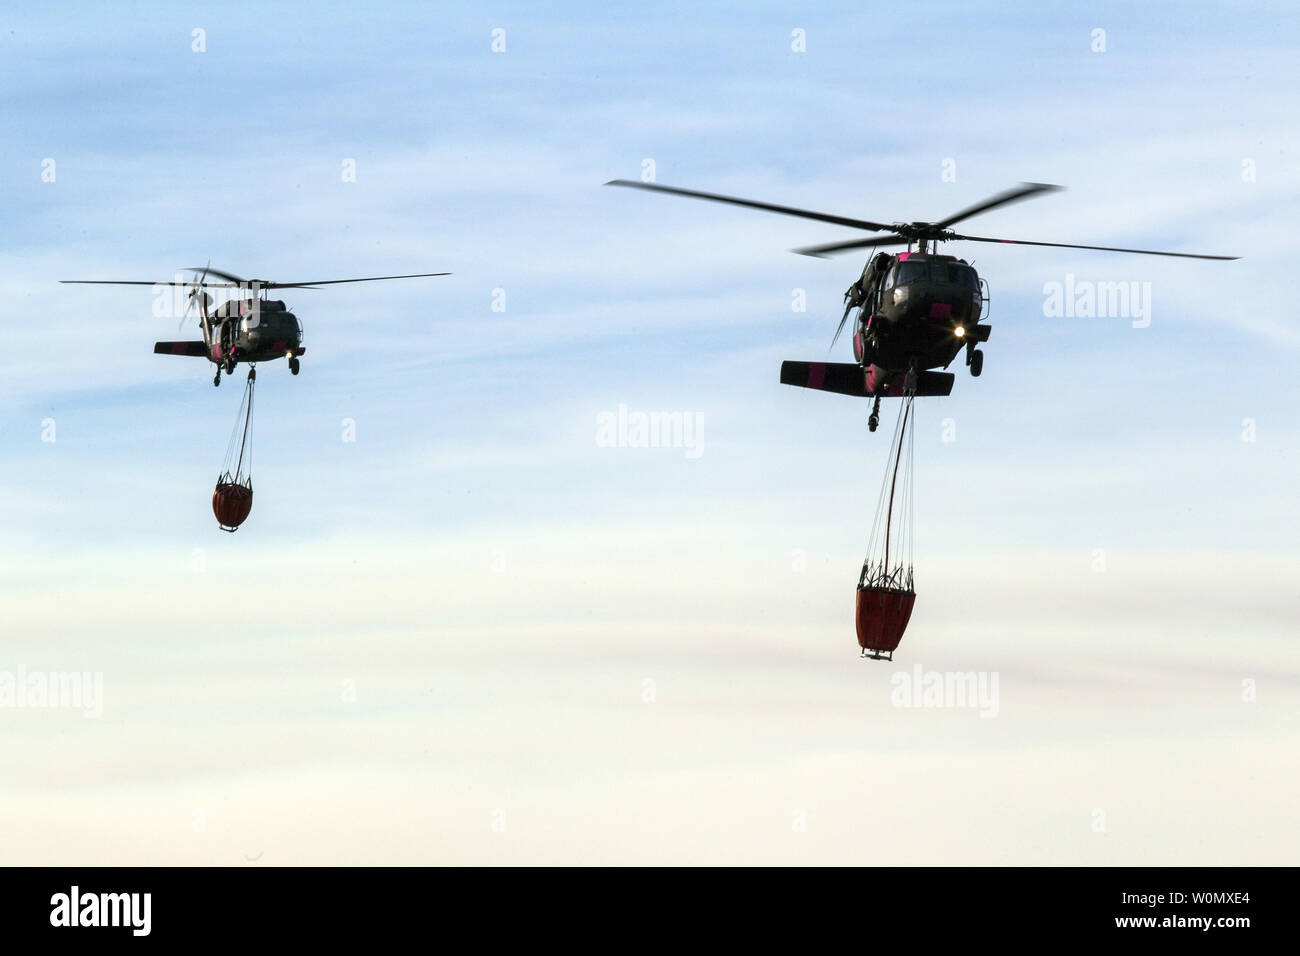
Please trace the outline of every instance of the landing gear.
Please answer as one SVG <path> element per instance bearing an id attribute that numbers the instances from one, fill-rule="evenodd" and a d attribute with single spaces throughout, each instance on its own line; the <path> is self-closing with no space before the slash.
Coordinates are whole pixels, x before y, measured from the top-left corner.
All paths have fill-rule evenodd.
<path id="1" fill-rule="evenodd" d="M 879 421 L 880 395 L 875 396 L 872 410 L 868 420 L 869 431 L 874 433 L 877 429 Z"/>
<path id="2" fill-rule="evenodd" d="M 984 353 L 980 349 L 976 349 L 971 352 L 969 359 L 970 370 L 972 377 L 979 377 L 982 371 Z"/>
<path id="3" fill-rule="evenodd" d="M 298 375 L 300 370 L 300 365 L 298 357 L 290 357 L 289 362 L 289 369 L 294 376 Z"/>
<path id="4" fill-rule="evenodd" d="M 221 372 L 221 367 L 219 364 L 214 377 L 213 382 L 214 387 L 220 386 Z"/>
<path id="5" fill-rule="evenodd" d="M 232 355 L 227 357 L 225 364 L 225 370 L 228 376 L 234 373 L 236 362 Z"/>

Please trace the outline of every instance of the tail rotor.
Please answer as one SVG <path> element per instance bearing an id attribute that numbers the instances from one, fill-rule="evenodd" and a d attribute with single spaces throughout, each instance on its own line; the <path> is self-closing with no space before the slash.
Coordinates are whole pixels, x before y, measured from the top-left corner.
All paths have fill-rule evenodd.
<path id="1" fill-rule="evenodd" d="M 187 299 L 187 304 L 178 327 L 178 332 L 189 316 L 192 308 L 198 300 L 200 313 L 201 318 L 211 302 L 211 297 L 204 291 L 206 278 L 210 268 L 210 259 L 201 272 L 198 282 L 192 287 Z"/>

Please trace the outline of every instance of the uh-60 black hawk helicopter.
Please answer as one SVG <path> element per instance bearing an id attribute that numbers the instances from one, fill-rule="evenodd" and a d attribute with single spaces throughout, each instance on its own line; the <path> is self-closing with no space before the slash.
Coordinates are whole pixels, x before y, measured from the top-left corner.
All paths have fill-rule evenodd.
<path id="1" fill-rule="evenodd" d="M 181 341 L 155 342 L 154 352 L 158 354 L 204 357 L 218 366 L 212 383 L 219 386 L 222 371 L 232 375 L 238 362 L 249 364 L 286 358 L 292 375 L 300 374 L 299 358 L 306 352 L 302 342 L 302 328 L 296 316 L 288 311 L 283 301 L 267 299 L 264 294 L 268 290 L 291 288 L 311 289 L 326 285 L 451 275 L 447 272 L 290 283 L 243 279 L 227 272 L 211 268 L 210 264 L 202 269 L 189 270 L 200 274 L 198 280 L 163 282 L 105 280 L 60 280 L 66 284 L 137 285 L 190 288 L 182 323 L 196 304 L 203 341 Z M 205 290 L 218 288 L 241 290 L 214 309 L 214 298 Z M 207 281 L 209 273 L 225 281 L 213 283 Z"/>
<path id="2" fill-rule="evenodd" d="M 987 284 L 966 260 L 936 252 L 933 247 L 940 241 L 964 241 L 1082 249 L 1228 261 L 1239 257 L 968 236 L 951 231 L 951 225 L 1007 204 L 1063 188 L 1051 184 L 1023 183 L 938 221 L 879 223 L 715 194 L 632 180 L 614 180 L 606 184 L 709 200 L 877 232 L 887 235 L 795 249 L 797 253 L 817 257 L 879 247 L 905 245 L 908 251 L 896 254 L 878 253 L 869 260 L 858 280 L 845 293 L 845 310 L 832 342 L 833 348 L 854 309 L 858 310 L 853 339 L 855 363 L 784 361 L 780 381 L 785 384 L 874 399 L 868 428 L 877 430 L 881 397 L 950 395 L 956 376 L 944 371 L 963 350 L 972 376 L 981 375 L 984 353 L 977 347 L 989 338 L 991 326 L 979 323 L 988 306 Z"/>

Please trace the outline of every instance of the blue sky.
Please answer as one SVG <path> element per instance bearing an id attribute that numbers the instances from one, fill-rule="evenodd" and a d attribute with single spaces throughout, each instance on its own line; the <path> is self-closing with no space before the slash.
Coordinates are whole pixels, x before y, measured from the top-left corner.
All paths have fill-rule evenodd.
<path id="1" fill-rule="evenodd" d="M 1296 326 L 1287 306 L 1296 189 L 1296 11 L 1288 6 L 1038 5 L 642 5 L 628 11 L 499 5 L 138 6 L 124 13 L 80 4 L 6 14 L 0 36 L 3 202 L 0 398 L 3 641 L 0 668 L 103 671 L 104 717 L 0 710 L 0 737 L 28 770 L 0 789 L 0 800 L 49 839 L 9 842 L 13 860 L 119 861 L 239 863 L 262 847 L 271 862 L 547 861 L 697 859 L 751 861 L 1294 862 L 1246 822 L 1189 846 L 1185 826 L 1244 794 L 1206 782 L 1265 775 L 1256 817 L 1289 827 L 1295 776 L 1261 766 L 1295 743 L 1297 454 Z M 1230 264 L 995 246 L 958 247 L 991 283 L 993 334 L 980 380 L 960 373 L 952 397 L 921 403 L 917 444 L 917 611 L 895 667 L 857 663 L 849 608 L 885 453 L 885 435 L 866 433 L 866 403 L 779 386 L 780 360 L 823 358 L 860 260 L 798 258 L 788 248 L 852 235 L 834 226 L 599 187 L 606 179 L 638 176 L 649 158 L 659 181 L 884 221 L 937 218 L 1024 179 L 1070 188 L 969 222 L 972 234 L 1241 255 Z M 222 269 L 281 281 L 448 270 L 453 277 L 285 294 L 307 330 L 302 376 L 268 365 L 258 377 L 253 516 L 235 536 L 217 532 L 207 501 L 234 421 L 242 372 L 214 391 L 206 362 L 152 355 L 152 341 L 197 335 L 152 315 L 150 290 L 59 286 L 58 278 L 162 279 L 209 260 Z M 996 721 L 891 707 L 890 677 L 918 663 L 931 670 L 998 672 L 1005 701 Z M 1043 289 L 1066 278 L 1151 283 L 1152 321 L 1045 317 Z M 596 417 L 619 407 L 699 416 L 705 453 L 597 446 Z M 900 828 L 886 843 L 856 828 L 852 797 L 890 780 Z M 1019 825 L 1004 820 L 1005 791 L 1032 766 L 1060 781 L 1018 791 Z M 953 801 L 967 768 L 984 776 L 969 807 Z M 790 813 L 812 807 L 805 843 L 790 843 Z M 1089 828 L 1096 807 L 1111 811 L 1113 841 Z M 498 808 L 517 821 L 504 837 L 487 826 Z M 773 794 L 736 816 L 741 793 Z M 1241 681 L 1258 681 L 1259 701 L 1241 703 Z"/>

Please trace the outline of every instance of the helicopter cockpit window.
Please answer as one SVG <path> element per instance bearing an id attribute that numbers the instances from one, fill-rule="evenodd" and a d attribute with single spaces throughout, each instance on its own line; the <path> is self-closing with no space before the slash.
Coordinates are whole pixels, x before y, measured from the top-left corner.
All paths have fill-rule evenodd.
<path id="1" fill-rule="evenodd" d="M 928 264 L 923 262 L 913 262 L 909 261 L 901 263 L 897 266 L 897 283 L 901 285 L 918 281 L 925 281 L 928 277 Z"/>
<path id="2" fill-rule="evenodd" d="M 883 288 L 887 290 L 891 289 L 895 286 L 898 273 L 898 266 L 894 265 L 889 271 L 883 283 Z"/>
<path id="3" fill-rule="evenodd" d="M 964 265 L 948 264 L 936 264 L 941 268 L 946 268 L 946 281 L 964 286 L 969 289 L 978 290 L 978 281 L 974 269 Z"/>

